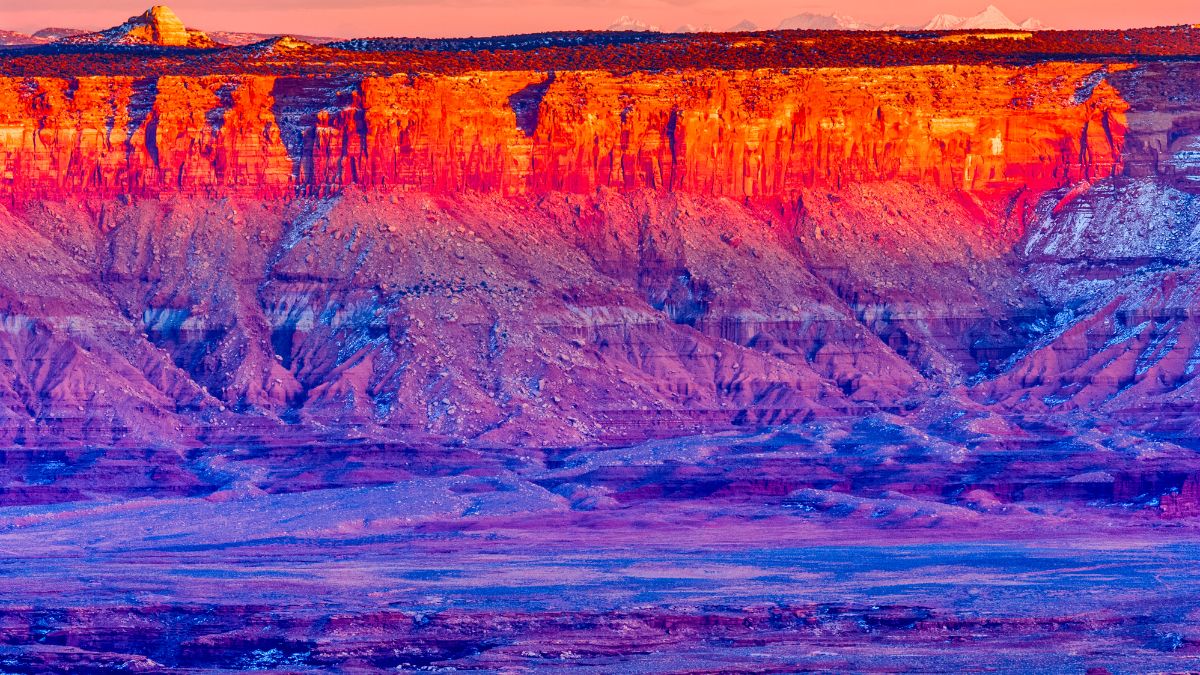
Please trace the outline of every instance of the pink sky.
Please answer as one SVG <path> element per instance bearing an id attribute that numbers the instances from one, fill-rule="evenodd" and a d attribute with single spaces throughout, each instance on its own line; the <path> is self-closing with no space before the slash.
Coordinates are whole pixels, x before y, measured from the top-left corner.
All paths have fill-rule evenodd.
<path id="1" fill-rule="evenodd" d="M 782 19 L 803 12 L 848 14 L 863 22 L 919 25 L 938 12 L 967 15 L 981 11 L 990 0 L 912 0 L 905 2 L 873 0 L 740 0 L 733 2 L 726 0 L 341 0 L 168 0 L 169 4 L 191 28 L 338 36 L 444 36 L 489 35 L 563 29 L 604 28 L 622 14 L 671 30 L 685 23 L 724 29 L 746 19 L 764 28 L 774 28 Z M 1188 0 L 991 0 L 1016 22 L 1033 15 L 1053 27 L 1070 28 L 1149 26 L 1200 22 L 1200 1 Z M 29 32 L 49 25 L 93 29 L 111 26 L 145 10 L 150 2 L 117 0 L 98 3 L 93 0 L 0 0 L 0 28 Z"/>

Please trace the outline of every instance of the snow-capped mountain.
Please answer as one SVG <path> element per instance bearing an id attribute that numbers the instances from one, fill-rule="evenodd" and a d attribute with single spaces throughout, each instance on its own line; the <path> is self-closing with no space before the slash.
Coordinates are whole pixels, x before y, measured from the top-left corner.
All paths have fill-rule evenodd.
<path id="1" fill-rule="evenodd" d="M 779 23 L 778 29 L 783 30 L 870 30 L 878 27 L 861 23 L 852 17 L 838 14 L 821 14 L 806 12 L 785 19 Z"/>
<path id="2" fill-rule="evenodd" d="M 743 20 L 728 29 L 728 32 L 751 32 L 759 30 L 758 25 L 748 20 Z"/>
<path id="3" fill-rule="evenodd" d="M 994 5 L 989 5 L 986 9 L 975 15 L 968 17 L 961 17 L 949 14 L 938 14 L 923 26 L 923 30 L 1040 30 L 1046 27 L 1039 19 L 1030 18 L 1019 24 L 1013 21 Z"/>
<path id="4" fill-rule="evenodd" d="M 606 30 L 613 31 L 631 31 L 654 32 L 662 32 L 658 26 L 646 23 L 627 15 L 621 15 L 618 19 L 608 26 Z"/>
<path id="5" fill-rule="evenodd" d="M 964 18 L 950 14 L 937 14 L 928 22 L 922 28 L 926 30 L 951 30 L 961 25 L 965 20 Z"/>

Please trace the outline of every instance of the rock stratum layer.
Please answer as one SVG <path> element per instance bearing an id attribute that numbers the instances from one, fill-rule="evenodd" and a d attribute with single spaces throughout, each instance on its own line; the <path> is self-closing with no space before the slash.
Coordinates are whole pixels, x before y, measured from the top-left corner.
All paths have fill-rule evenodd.
<path id="1" fill-rule="evenodd" d="M 280 76 L 0 78 L 0 172 L 5 190 L 12 196 L 131 195 L 186 194 L 260 196 L 332 194 L 347 186 L 406 188 L 434 192 L 477 190 L 513 195 L 559 191 L 586 193 L 598 188 L 663 190 L 718 197 L 786 198 L 808 187 L 897 180 L 975 192 L 1042 191 L 1121 173 L 1129 105 L 1105 77 L 1109 69 L 1096 65 L 1062 63 L 1023 67 L 922 66 L 884 69 L 861 68 L 614 74 L 582 71 L 553 74 L 524 72 L 316 79 Z"/>

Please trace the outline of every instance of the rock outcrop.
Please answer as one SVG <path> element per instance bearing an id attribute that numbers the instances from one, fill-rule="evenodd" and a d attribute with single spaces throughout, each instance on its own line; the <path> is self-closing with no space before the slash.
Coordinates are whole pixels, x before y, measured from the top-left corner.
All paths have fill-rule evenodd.
<path id="1" fill-rule="evenodd" d="M 148 45 L 172 47 L 210 47 L 216 45 L 204 32 L 187 28 L 179 17 L 169 7 L 156 5 L 139 15 L 132 17 L 122 24 L 100 32 L 69 35 L 59 40 L 66 44 L 127 45 Z"/>

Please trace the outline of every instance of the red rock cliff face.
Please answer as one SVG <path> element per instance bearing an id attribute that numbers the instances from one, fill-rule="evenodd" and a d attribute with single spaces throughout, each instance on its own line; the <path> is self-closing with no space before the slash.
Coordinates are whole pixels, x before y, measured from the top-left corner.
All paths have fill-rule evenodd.
<path id="1" fill-rule="evenodd" d="M 0 181 L 9 197 L 183 193 L 252 195 L 327 194 L 347 185 L 404 187 L 437 192 L 470 189 L 516 194 L 550 191 L 587 192 L 599 187 L 676 190 L 705 195 L 759 198 L 789 196 L 806 187 L 896 179 L 983 193 L 1043 190 L 1110 175 L 1121 169 L 1128 106 L 1095 65 L 1062 63 L 1025 67 L 936 66 L 769 71 L 705 71 L 617 76 L 606 72 L 535 73 L 531 72 L 385 77 L 350 80 L 257 76 L 31 78 L 0 78 Z"/>

